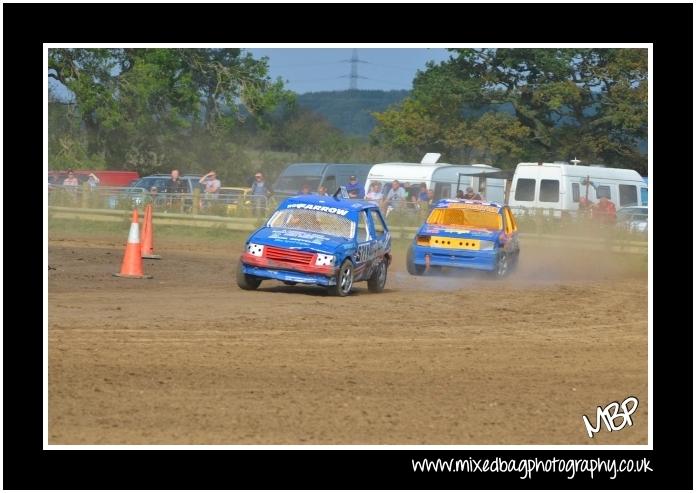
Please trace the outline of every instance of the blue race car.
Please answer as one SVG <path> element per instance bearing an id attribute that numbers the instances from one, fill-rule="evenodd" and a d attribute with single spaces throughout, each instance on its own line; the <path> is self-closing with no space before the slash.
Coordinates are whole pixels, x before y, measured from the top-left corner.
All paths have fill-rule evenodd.
<path id="1" fill-rule="evenodd" d="M 407 271 L 413 275 L 421 275 L 434 267 L 438 269 L 442 268 L 473 269 L 487 271 L 496 277 L 504 277 L 517 266 L 520 251 L 517 224 L 509 207 L 495 203 L 461 199 L 443 199 L 436 203 L 428 217 L 417 233 L 408 251 L 407 258 Z"/>
<path id="2" fill-rule="evenodd" d="M 369 201 L 347 199 L 345 193 L 341 198 L 338 191 L 334 196 L 301 195 L 284 200 L 266 223 L 248 238 L 237 269 L 237 282 L 240 288 L 250 290 L 257 289 L 263 280 L 274 279 L 292 285 L 299 283 L 326 286 L 331 294 L 345 296 L 349 294 L 354 282 L 367 281 L 370 292 L 381 292 L 384 288 L 391 259 L 391 238 L 385 221 L 377 205 Z"/>

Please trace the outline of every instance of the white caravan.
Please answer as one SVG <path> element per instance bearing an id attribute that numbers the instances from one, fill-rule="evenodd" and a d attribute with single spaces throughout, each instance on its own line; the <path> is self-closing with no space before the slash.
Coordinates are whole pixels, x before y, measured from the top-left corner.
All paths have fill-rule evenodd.
<path id="1" fill-rule="evenodd" d="M 574 164 L 558 162 L 550 163 L 518 163 L 514 174 L 509 196 L 509 204 L 514 212 L 520 214 L 530 208 L 542 208 L 546 214 L 560 216 L 563 211 L 577 211 L 581 197 L 596 202 L 600 196 L 607 196 L 618 208 L 627 206 L 644 205 L 641 197 L 647 197 L 647 185 L 636 170 L 603 167 L 599 165 L 577 165 L 581 161 L 573 160 Z"/>
<path id="2" fill-rule="evenodd" d="M 414 163 L 394 162 L 375 164 L 370 170 L 367 177 L 365 186 L 366 194 L 373 182 L 378 182 L 385 188 L 390 185 L 393 180 L 398 180 L 402 185 L 417 186 L 424 182 L 428 188 L 433 190 L 435 199 L 454 198 L 458 189 L 463 190 L 470 186 L 480 193 L 485 200 L 495 202 L 504 203 L 504 194 L 505 180 L 497 178 L 483 178 L 472 176 L 484 172 L 496 172 L 500 169 L 484 164 L 458 165 L 436 162 L 440 155 L 435 153 L 430 153 L 425 155 L 421 163 Z"/>

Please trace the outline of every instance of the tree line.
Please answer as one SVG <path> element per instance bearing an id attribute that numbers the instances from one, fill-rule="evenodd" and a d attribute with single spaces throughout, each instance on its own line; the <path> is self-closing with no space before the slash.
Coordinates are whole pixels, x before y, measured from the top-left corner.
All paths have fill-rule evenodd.
<path id="1" fill-rule="evenodd" d="M 424 152 L 438 151 L 447 162 L 484 162 L 506 168 L 521 160 L 562 159 L 577 155 L 583 159 L 642 169 L 648 166 L 636 143 L 647 137 L 647 53 L 643 50 L 553 50 L 543 49 L 489 50 L 454 50 L 449 61 L 430 65 L 416 76 L 412 93 L 389 97 L 400 102 L 372 114 L 376 125 L 369 138 L 344 132 L 316 112 L 298 104 L 298 96 L 285 88 L 282 80 L 269 78 L 267 58 L 256 59 L 242 49 L 60 49 L 49 49 L 48 77 L 55 83 L 49 84 L 49 166 L 54 169 L 77 168 L 133 169 L 144 175 L 176 168 L 199 174 L 215 168 L 225 184 L 242 184 L 258 168 L 273 177 L 290 161 L 309 161 L 370 163 L 397 160 L 418 161 Z M 345 102 L 337 92 L 334 104 L 320 97 L 324 113 L 340 108 L 340 119 L 350 125 Z M 366 104 L 350 103 L 361 112 L 355 121 L 365 126 Z M 370 93 L 376 111 L 384 107 L 384 98 Z"/>

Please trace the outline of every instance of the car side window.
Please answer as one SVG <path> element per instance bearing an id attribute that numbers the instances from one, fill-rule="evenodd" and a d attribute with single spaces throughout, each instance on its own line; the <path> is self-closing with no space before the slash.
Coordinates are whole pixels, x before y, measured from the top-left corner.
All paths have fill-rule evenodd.
<path id="1" fill-rule="evenodd" d="M 385 233 L 386 227 L 382 218 L 377 209 L 373 208 L 370 211 L 372 221 L 374 228 L 375 233 L 375 237 L 378 238 L 382 237 Z"/>
<path id="2" fill-rule="evenodd" d="M 358 227 L 357 234 L 357 241 L 360 243 L 365 242 L 369 240 L 369 232 L 367 228 L 366 211 L 361 211 L 359 215 Z"/>

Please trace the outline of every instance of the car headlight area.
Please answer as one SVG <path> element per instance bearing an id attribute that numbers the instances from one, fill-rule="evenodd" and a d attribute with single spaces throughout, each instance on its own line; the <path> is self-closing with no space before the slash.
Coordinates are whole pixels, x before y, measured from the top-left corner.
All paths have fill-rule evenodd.
<path id="1" fill-rule="evenodd" d="M 260 244 L 250 243 L 247 245 L 246 252 L 254 256 L 261 257 L 263 256 L 264 246 Z"/>
<path id="2" fill-rule="evenodd" d="M 320 266 L 334 266 L 335 264 L 335 257 L 334 255 L 322 254 L 317 254 L 315 265 Z"/>

